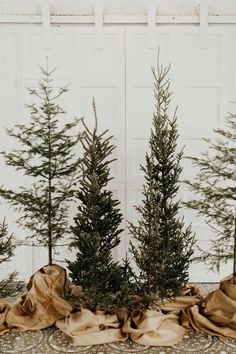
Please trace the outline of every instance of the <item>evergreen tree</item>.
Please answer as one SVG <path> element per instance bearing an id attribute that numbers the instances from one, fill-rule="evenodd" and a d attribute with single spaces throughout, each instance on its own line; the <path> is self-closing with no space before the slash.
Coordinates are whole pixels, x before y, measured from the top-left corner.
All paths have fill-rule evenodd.
<path id="1" fill-rule="evenodd" d="M 205 261 L 211 270 L 219 270 L 220 262 L 226 262 L 233 258 L 234 260 L 234 267 L 233 271 L 236 276 L 236 242 L 235 219 L 236 191 L 236 114 L 229 114 L 226 118 L 226 125 L 225 129 L 215 129 L 216 137 L 213 139 L 203 139 L 208 145 L 207 151 L 203 153 L 200 158 L 191 158 L 193 165 L 197 167 L 198 171 L 193 181 L 185 181 L 191 191 L 193 191 L 197 198 L 184 203 L 190 208 L 196 211 L 198 216 L 203 216 L 206 222 L 212 230 L 215 236 L 212 240 L 208 250 L 202 250 L 201 260 Z"/>
<path id="2" fill-rule="evenodd" d="M 111 156 L 115 146 L 111 144 L 111 136 L 107 136 L 108 130 L 98 134 L 96 107 L 93 99 L 93 105 L 95 120 L 95 127 L 91 131 L 82 119 L 85 130 L 82 141 L 84 151 L 84 155 L 82 161 L 82 176 L 80 180 L 80 185 L 77 195 L 79 203 L 77 215 L 74 219 L 75 224 L 72 228 L 73 236 L 72 235 L 71 247 L 75 248 L 77 252 L 75 261 L 68 261 L 68 267 L 70 271 L 70 276 L 75 284 L 82 286 L 84 292 L 84 296 L 82 305 L 92 310 L 101 309 L 108 311 L 113 311 L 121 306 L 125 306 L 128 299 L 128 285 L 127 278 L 128 262 L 126 261 L 123 266 L 114 261 L 112 257 L 112 249 L 120 243 L 120 239 L 119 235 L 123 230 L 119 227 L 123 218 L 118 206 L 119 202 L 113 198 L 113 192 L 107 189 L 107 184 L 112 178 L 110 175 L 110 165 L 114 160 Z"/>
<path id="3" fill-rule="evenodd" d="M 135 277 L 139 287 L 139 293 L 144 299 L 149 304 L 166 297 L 173 297 L 179 294 L 186 284 L 188 280 L 188 269 L 193 251 L 194 238 L 190 227 L 184 228 L 184 219 L 179 217 L 180 203 L 177 199 L 177 195 L 179 187 L 179 180 L 182 169 L 180 163 L 184 151 L 176 152 L 178 135 L 177 128 L 177 118 L 175 112 L 172 118 L 169 118 L 168 111 L 171 99 L 170 85 L 170 81 L 168 77 L 170 66 L 164 67 L 159 65 L 159 54 L 158 59 L 157 68 L 152 68 L 154 80 L 155 112 L 153 115 L 153 125 L 149 142 L 149 147 L 150 151 L 146 155 L 146 165 L 141 167 L 144 172 L 145 177 L 145 181 L 142 204 L 136 208 L 140 216 L 137 226 L 130 222 L 130 231 L 132 235 L 131 246 L 131 252 L 138 267 L 139 275 Z"/>
<path id="4" fill-rule="evenodd" d="M 8 231 L 8 227 L 4 219 L 2 223 L 0 225 L 0 264 L 7 262 L 9 262 L 13 255 L 14 250 L 16 247 L 16 243 L 14 242 L 14 238 L 12 234 L 9 235 Z M 16 282 L 16 280 L 17 272 L 15 271 L 6 276 L 8 277 L 0 281 L 0 298 L 4 298 L 4 297 L 16 295 L 22 288 L 22 285 L 18 282 Z"/>
<path id="5" fill-rule="evenodd" d="M 17 211 L 22 212 L 18 222 L 30 231 L 30 238 L 36 239 L 38 244 L 48 248 L 48 263 L 52 265 L 53 255 L 53 249 L 59 240 L 69 232 L 68 223 L 68 204 L 74 196 L 74 188 L 77 178 L 77 169 L 81 159 L 74 157 L 73 149 L 81 138 L 79 134 L 74 136 L 69 134 L 72 129 L 77 125 L 78 119 L 71 123 L 67 123 L 60 127 L 61 123 L 59 118 L 62 118 L 66 112 L 55 102 L 63 93 L 67 91 L 67 88 L 62 88 L 55 90 L 52 85 L 52 80 L 51 76 L 54 71 L 45 70 L 41 68 L 43 77 L 39 85 L 39 89 L 29 89 L 30 94 L 34 96 L 38 102 L 27 106 L 30 110 L 30 121 L 28 125 L 16 125 L 15 130 L 7 130 L 8 134 L 16 140 L 22 147 L 11 152 L 2 152 L 7 165 L 13 166 L 17 170 L 22 171 L 26 176 L 30 176 L 33 182 L 30 187 L 20 187 L 15 190 L 8 189 L 4 187 L 0 187 L 0 195 L 8 201 Z"/>

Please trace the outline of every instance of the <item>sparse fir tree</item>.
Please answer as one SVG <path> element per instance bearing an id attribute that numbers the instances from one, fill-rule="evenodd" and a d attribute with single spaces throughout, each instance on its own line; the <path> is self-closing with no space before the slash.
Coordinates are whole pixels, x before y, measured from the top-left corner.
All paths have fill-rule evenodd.
<path id="1" fill-rule="evenodd" d="M 214 129 L 216 136 L 212 139 L 203 139 L 208 145 L 207 151 L 203 153 L 201 157 L 191 157 L 193 165 L 199 169 L 193 181 L 185 181 L 191 190 L 196 195 L 196 199 L 190 200 L 184 204 L 197 212 L 197 215 L 204 217 L 206 222 L 212 230 L 215 236 L 212 240 L 208 250 L 202 250 L 201 260 L 205 261 L 210 270 L 219 270 L 221 263 L 225 263 L 234 258 L 233 274 L 236 275 L 236 241 L 235 218 L 236 196 L 236 114 L 229 114 L 226 118 L 226 125 L 225 129 Z"/>
<path id="2" fill-rule="evenodd" d="M 115 147 L 111 142 L 112 136 L 107 135 L 108 130 L 98 133 L 96 107 L 93 99 L 93 106 L 95 118 L 95 127 L 91 131 L 82 119 L 85 130 L 83 136 L 82 143 L 84 151 L 84 155 L 82 161 L 82 176 L 77 194 L 78 202 L 79 202 L 77 215 L 74 219 L 75 224 L 72 228 L 73 233 L 71 245 L 76 251 L 76 261 L 68 261 L 68 266 L 72 280 L 76 284 L 82 286 L 84 293 L 81 305 L 88 308 L 93 311 L 97 309 L 103 309 L 109 312 L 127 305 L 129 289 L 128 278 L 129 265 L 127 259 L 122 266 L 113 260 L 112 255 L 112 251 L 120 242 L 119 234 L 123 231 L 120 226 L 123 218 L 119 206 L 119 201 L 114 199 L 112 191 L 108 190 L 107 185 L 112 178 L 110 175 L 110 165 L 114 160 L 111 156 Z"/>
<path id="3" fill-rule="evenodd" d="M 188 280 L 188 270 L 192 255 L 195 239 L 190 227 L 185 228 L 183 218 L 179 217 L 180 207 L 180 202 L 177 197 L 182 169 L 180 163 L 184 151 L 176 152 L 178 135 L 176 111 L 171 119 L 168 112 L 171 99 L 170 82 L 168 75 L 171 66 L 165 67 L 159 64 L 159 53 L 157 67 L 152 69 L 154 81 L 155 111 L 153 115 L 153 125 L 149 142 L 149 151 L 146 155 L 146 165 L 141 167 L 144 173 L 145 181 L 142 204 L 136 208 L 140 216 L 137 226 L 131 223 L 129 228 L 132 235 L 131 244 L 131 252 L 140 273 L 136 276 L 140 294 L 146 303 L 150 305 L 162 299 L 176 296 L 183 290 Z"/>
<path id="4" fill-rule="evenodd" d="M 0 225 L 0 265 L 1 265 L 6 262 L 10 261 L 14 253 L 14 251 L 16 247 L 16 243 L 14 239 L 13 234 L 9 234 L 8 229 L 8 227 L 4 219 L 2 223 Z M 2 298 L 15 295 L 22 289 L 22 285 L 18 282 L 17 283 L 16 278 L 18 273 L 15 271 L 11 273 L 4 279 L 0 280 L 0 298 Z"/>
<path id="5" fill-rule="evenodd" d="M 52 86 L 52 80 L 51 76 L 54 71 L 45 70 L 41 68 L 43 77 L 39 84 L 39 89 L 29 89 L 30 94 L 34 96 L 37 102 L 27 106 L 30 110 L 30 120 L 28 125 L 17 124 L 15 129 L 7 130 L 8 135 L 14 138 L 21 146 L 11 152 L 2 152 L 7 165 L 13 166 L 16 170 L 20 170 L 27 176 L 32 177 L 32 184 L 28 187 L 22 186 L 14 190 L 8 189 L 4 186 L 0 188 L 0 196 L 6 199 L 15 210 L 19 211 L 21 215 L 18 222 L 31 232 L 29 237 L 37 241 L 33 242 L 48 248 L 48 263 L 52 265 L 53 257 L 53 250 L 56 246 L 59 240 L 68 234 L 69 230 L 68 223 L 68 205 L 74 194 L 74 188 L 78 175 L 78 167 L 80 163 L 80 159 L 74 155 L 74 149 L 81 137 L 79 134 L 72 135 L 71 131 L 76 127 L 78 120 L 65 124 L 60 122 L 64 119 L 65 111 L 55 102 L 63 93 L 67 91 L 67 88 L 61 88 L 57 90 Z"/>

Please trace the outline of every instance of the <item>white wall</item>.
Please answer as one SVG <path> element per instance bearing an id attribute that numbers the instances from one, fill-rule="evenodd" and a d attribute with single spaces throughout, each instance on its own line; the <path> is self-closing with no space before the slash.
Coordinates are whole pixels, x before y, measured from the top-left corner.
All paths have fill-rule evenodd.
<path id="1" fill-rule="evenodd" d="M 44 66 L 48 55 L 50 67 L 59 66 L 55 74 L 55 87 L 70 82 L 70 90 L 61 102 L 68 113 L 66 119 L 70 120 L 75 116 L 87 116 L 88 121 L 92 122 L 91 96 L 95 96 L 101 129 L 109 128 L 114 136 L 114 142 L 117 146 L 115 153 L 117 160 L 112 169 L 115 178 L 111 185 L 116 197 L 120 199 L 122 211 L 125 219 L 136 222 L 137 218 L 133 205 L 140 201 L 143 179 L 138 165 L 143 162 L 148 140 L 154 106 L 151 71 L 150 66 L 155 65 L 157 48 L 161 47 L 161 61 L 165 64 L 172 63 L 170 75 L 173 93 L 173 107 L 178 103 L 179 134 L 180 132 L 179 146 L 186 145 L 185 154 L 195 156 L 205 149 L 201 136 L 210 137 L 213 129 L 224 124 L 224 115 L 232 108 L 228 102 L 236 96 L 236 63 L 235 59 L 236 25 L 232 24 L 209 25 L 205 32 L 200 30 L 199 24 L 156 25 L 152 33 L 152 42 L 150 47 L 150 35 L 145 24 L 136 24 L 104 25 L 102 32 L 102 48 L 96 49 L 97 39 L 93 24 L 59 24 L 51 26 L 49 30 L 39 24 L 0 23 L 0 145 L 0 149 L 9 151 L 15 147 L 14 141 L 7 136 L 3 127 L 11 127 L 18 123 L 26 123 L 29 116 L 24 106 L 30 99 L 25 87 L 36 87 L 40 75 L 37 64 Z M 10 268 L 17 268 L 21 278 L 27 279 L 36 269 L 46 263 L 46 253 L 38 248 L 20 247 Z M 27 179 L 17 173 L 11 167 L 6 167 L 1 158 L 0 163 L 0 185 L 5 184 L 10 187 L 27 184 Z M 193 228 L 197 233 L 199 244 L 205 249 L 211 236 L 203 221 L 195 217 L 193 212 L 185 210 L 186 223 L 192 222 Z M 207 273 L 204 266 L 199 264 L 191 266 L 191 281 L 215 281 L 232 270 L 230 266 L 223 268 L 220 275 Z M 16 215 L 3 203 L 0 207 L 1 216 L 6 216 L 10 228 L 18 238 L 23 239 L 28 233 L 15 225 Z M 129 243 L 129 236 L 126 230 L 123 236 L 121 245 L 114 253 L 119 260 L 125 254 Z M 185 160 L 183 178 L 193 178 L 194 172 L 189 161 Z M 180 196 L 184 199 L 190 197 L 190 193 L 182 186 Z M 202 37 L 205 41 L 205 48 L 201 48 Z M 14 13 L 14 6 L 7 12 Z M 24 3 L 30 7 L 31 2 Z M 55 0 L 53 6 L 55 13 Z M 192 6 L 197 3 L 192 1 Z"/>

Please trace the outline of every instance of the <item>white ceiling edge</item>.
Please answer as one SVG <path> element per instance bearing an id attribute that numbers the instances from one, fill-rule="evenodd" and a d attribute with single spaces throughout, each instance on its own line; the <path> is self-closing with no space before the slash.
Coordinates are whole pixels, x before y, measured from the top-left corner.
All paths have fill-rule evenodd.
<path id="1" fill-rule="evenodd" d="M 99 0 L 99 2 L 103 7 L 103 13 L 110 15 L 142 15 L 147 14 L 148 5 L 153 4 L 155 5 L 157 15 L 198 15 L 198 7 L 201 1 L 202 0 Z M 94 6 L 98 0 L 0 0 L 0 14 L 13 14 L 17 15 L 28 14 L 41 14 L 41 6 L 43 2 L 47 2 L 49 5 L 51 15 L 90 15 L 94 13 Z M 236 15 L 236 0 L 208 0 L 209 11 L 209 15 Z"/>

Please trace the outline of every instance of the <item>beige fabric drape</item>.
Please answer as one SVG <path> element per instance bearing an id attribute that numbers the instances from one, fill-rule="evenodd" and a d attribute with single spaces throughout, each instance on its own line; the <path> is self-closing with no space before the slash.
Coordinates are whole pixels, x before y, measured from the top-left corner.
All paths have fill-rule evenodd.
<path id="1" fill-rule="evenodd" d="M 33 275 L 27 285 L 27 293 L 19 298 L 12 304 L 0 304 L 1 313 L 0 316 L 0 330 L 2 331 L 7 328 L 12 328 L 24 331 L 27 330 L 35 330 L 49 327 L 54 324 L 57 320 L 68 316 L 72 310 L 72 306 L 63 298 L 65 294 L 71 293 L 70 283 L 67 277 L 66 272 L 63 268 L 57 265 L 52 265 L 50 266 L 46 266 L 42 268 Z"/>
<path id="2" fill-rule="evenodd" d="M 6 316 L 10 308 L 10 305 L 5 302 L 3 301 L 5 300 L 0 300 L 0 334 L 5 332 L 9 330 L 8 329 L 6 322 Z"/>
<path id="3" fill-rule="evenodd" d="M 165 315 L 160 311 L 148 309 L 142 313 L 141 311 L 136 315 L 130 316 L 126 322 L 123 327 L 123 331 L 130 334 L 131 339 L 135 342 L 139 344 L 153 346 L 172 346 L 181 341 L 185 333 L 185 329 L 178 324 L 179 319 L 177 315 L 171 314 L 167 314 Z"/>
<path id="4" fill-rule="evenodd" d="M 110 315 L 106 314 L 102 311 L 98 311 L 94 313 L 87 309 L 81 309 L 79 312 L 71 313 L 69 317 L 63 320 L 56 321 L 56 326 L 65 333 L 71 338 L 71 344 L 75 346 L 84 346 L 91 345 L 108 343 L 118 341 L 124 341 L 128 338 L 128 334 L 122 331 L 122 323 L 126 322 L 127 316 L 127 311 L 119 312 L 119 313 Z"/>
<path id="5" fill-rule="evenodd" d="M 188 284 L 180 296 L 177 297 L 173 300 L 164 300 L 157 305 L 155 309 L 147 309 L 146 311 L 131 315 L 123 327 L 123 331 L 129 333 L 132 340 L 140 344 L 154 346 L 172 346 L 181 341 L 185 333 L 185 329 L 182 325 L 182 312 L 186 311 L 190 307 L 201 302 L 202 298 L 198 289 Z"/>
<path id="6" fill-rule="evenodd" d="M 222 337 L 228 337 L 236 340 L 236 276 L 229 275 L 221 281 L 220 285 L 218 289 L 209 293 L 204 300 L 200 306 L 194 306 L 188 309 L 185 317 L 185 321 L 188 320 L 191 325 L 195 330 L 199 331 L 203 331 L 211 335 Z"/>
<path id="7" fill-rule="evenodd" d="M 178 296 L 173 300 L 164 300 L 164 301 L 160 303 L 159 308 L 165 313 L 170 313 L 174 314 L 179 315 L 188 308 L 193 306 L 194 305 L 199 305 L 203 300 L 203 298 L 201 294 L 199 289 L 189 284 L 187 284 L 185 289 L 180 296 Z"/>
<path id="8" fill-rule="evenodd" d="M 174 301 L 166 300 L 160 303 L 156 309 L 148 309 L 142 312 L 135 312 L 131 314 L 124 310 L 112 315 L 108 315 L 101 311 L 94 313 L 86 309 L 70 314 L 67 318 L 56 322 L 56 326 L 70 337 L 73 345 L 85 346 L 89 345 L 107 343 L 115 341 L 123 341 L 127 339 L 129 335 L 133 341 L 143 345 L 162 346 L 172 346 L 181 341 L 185 332 L 185 328 L 180 325 L 180 314 L 189 307 L 198 304 L 202 301 L 199 290 L 191 286 L 187 286 L 186 289 L 181 296 L 177 297 Z M 142 301 L 138 297 L 137 302 Z"/>
<path id="9" fill-rule="evenodd" d="M 92 312 L 87 309 L 83 309 L 75 312 L 70 302 L 65 299 L 65 295 L 71 294 L 82 295 L 82 289 L 72 285 L 68 279 L 65 269 L 57 265 L 43 267 L 31 277 L 27 287 L 27 292 L 14 302 L 10 303 L 0 299 L 0 334 L 12 329 L 24 331 L 42 329 L 54 324 L 71 338 L 73 345 L 83 346 L 106 343 L 117 341 L 124 341 L 130 336 L 132 340 L 140 344 L 158 346 L 172 346 L 181 341 L 185 332 L 185 327 L 191 326 L 198 331 L 203 331 L 211 335 L 222 336 L 236 339 L 236 277 L 231 275 L 221 281 L 219 289 L 209 293 L 204 300 L 198 290 L 192 286 L 187 286 L 184 292 L 173 300 L 166 300 L 160 303 L 154 308 L 141 311 L 135 311 L 131 314 L 124 310 L 112 315 L 108 315 L 102 311 Z"/>

